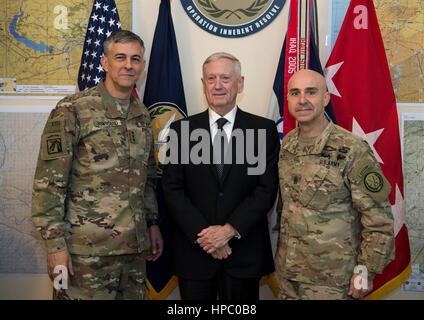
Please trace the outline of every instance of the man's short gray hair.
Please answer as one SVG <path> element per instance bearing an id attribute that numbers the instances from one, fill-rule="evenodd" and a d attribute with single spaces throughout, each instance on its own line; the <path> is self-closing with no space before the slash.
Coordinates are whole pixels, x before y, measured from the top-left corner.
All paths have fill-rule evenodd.
<path id="1" fill-rule="evenodd" d="M 220 59 L 227 59 L 233 62 L 235 74 L 239 77 L 241 76 L 241 65 L 239 60 L 234 56 L 228 53 L 224 52 L 216 52 L 211 55 L 204 61 L 203 66 L 203 73 L 204 75 L 205 67 L 206 65 L 211 62 L 216 61 Z"/>
<path id="2" fill-rule="evenodd" d="M 121 30 L 123 29 L 112 32 L 110 36 L 105 40 L 104 45 L 104 52 L 106 56 L 108 52 L 109 51 L 112 44 L 117 43 L 124 43 L 135 42 L 139 43 L 142 49 L 142 54 L 144 54 L 145 49 L 144 45 L 144 41 L 136 34 L 128 30 Z"/>

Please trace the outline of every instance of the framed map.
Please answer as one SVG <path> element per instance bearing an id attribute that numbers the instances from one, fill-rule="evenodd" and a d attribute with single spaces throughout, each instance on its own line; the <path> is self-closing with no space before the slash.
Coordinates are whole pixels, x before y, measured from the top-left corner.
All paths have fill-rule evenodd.
<path id="1" fill-rule="evenodd" d="M 88 20 L 94 2 L 83 0 L 0 0 L 0 96 L 17 95 L 63 95 L 75 92 L 76 82 Z M 116 0 L 123 29 L 132 29 L 132 0 Z"/>
<path id="2" fill-rule="evenodd" d="M 412 274 L 408 281 L 403 285 L 403 289 L 409 291 L 417 291 L 424 292 L 424 190 L 424 113 L 404 113 L 402 116 L 403 148 L 403 166 L 405 186 L 406 220 L 409 235 L 411 254 Z"/>
<path id="3" fill-rule="evenodd" d="M 424 34 L 423 30 L 424 12 L 423 0 L 411 0 L 407 1 L 391 0 L 374 0 L 374 4 L 376 9 L 378 20 L 384 43 L 394 89 L 398 103 L 424 103 Z M 331 43 L 334 45 L 350 1 L 346 0 L 333 0 L 331 12 L 332 21 L 331 34 Z"/>

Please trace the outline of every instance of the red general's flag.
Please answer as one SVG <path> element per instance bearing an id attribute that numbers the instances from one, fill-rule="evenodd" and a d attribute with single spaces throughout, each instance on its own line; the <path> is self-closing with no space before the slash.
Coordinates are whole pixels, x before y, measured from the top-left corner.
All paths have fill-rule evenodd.
<path id="1" fill-rule="evenodd" d="M 383 43 L 374 6 L 372 0 L 352 0 L 348 9 L 334 48 L 328 61 L 325 72 L 329 92 L 332 94 L 331 99 L 337 120 L 337 124 L 367 140 L 386 177 L 392 185 L 390 200 L 395 221 L 395 239 L 396 251 L 395 260 L 388 265 L 382 274 L 376 276 L 374 283 L 374 290 L 367 298 L 378 299 L 400 286 L 408 277 L 410 273 L 410 255 L 408 235 L 405 220 L 404 190 L 399 130 L 396 103 Z"/>

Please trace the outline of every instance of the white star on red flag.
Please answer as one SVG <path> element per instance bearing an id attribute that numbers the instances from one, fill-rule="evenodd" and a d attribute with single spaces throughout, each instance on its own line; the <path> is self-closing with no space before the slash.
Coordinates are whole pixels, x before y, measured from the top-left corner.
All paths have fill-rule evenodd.
<path id="1" fill-rule="evenodd" d="M 376 150 L 374 145 L 384 130 L 384 128 L 380 129 L 367 133 L 364 132 L 364 131 L 355 118 L 353 116 L 352 132 L 367 141 L 373 152 L 378 162 L 384 164 L 384 162 Z"/>
<path id="2" fill-rule="evenodd" d="M 344 61 L 341 62 L 330 66 L 326 68 L 325 68 L 324 72 L 327 85 L 328 89 L 328 92 L 335 95 L 339 97 L 341 97 L 341 96 L 334 82 L 333 83 L 333 78 L 340 68 L 344 62 Z"/>

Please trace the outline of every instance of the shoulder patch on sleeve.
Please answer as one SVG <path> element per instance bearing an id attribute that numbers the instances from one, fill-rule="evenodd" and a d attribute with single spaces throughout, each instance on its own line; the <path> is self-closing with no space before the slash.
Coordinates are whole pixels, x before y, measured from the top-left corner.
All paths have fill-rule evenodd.
<path id="1" fill-rule="evenodd" d="M 381 202 L 386 200 L 390 192 L 391 188 L 390 184 L 384 176 L 379 167 L 377 163 L 373 161 L 371 157 L 360 159 L 352 171 L 349 178 L 352 184 L 357 185 L 363 192 L 367 194 L 377 202 Z"/>
<path id="2" fill-rule="evenodd" d="M 364 184 L 367 189 L 372 192 L 377 192 L 381 191 L 384 185 L 383 179 L 381 174 L 377 172 L 370 172 L 365 175 L 364 180 Z"/>
<path id="3" fill-rule="evenodd" d="M 69 150 L 65 133 L 65 124 L 63 118 L 54 118 L 47 121 L 43 134 L 41 138 L 41 154 L 42 160 L 50 160 L 55 159 L 69 155 Z"/>

